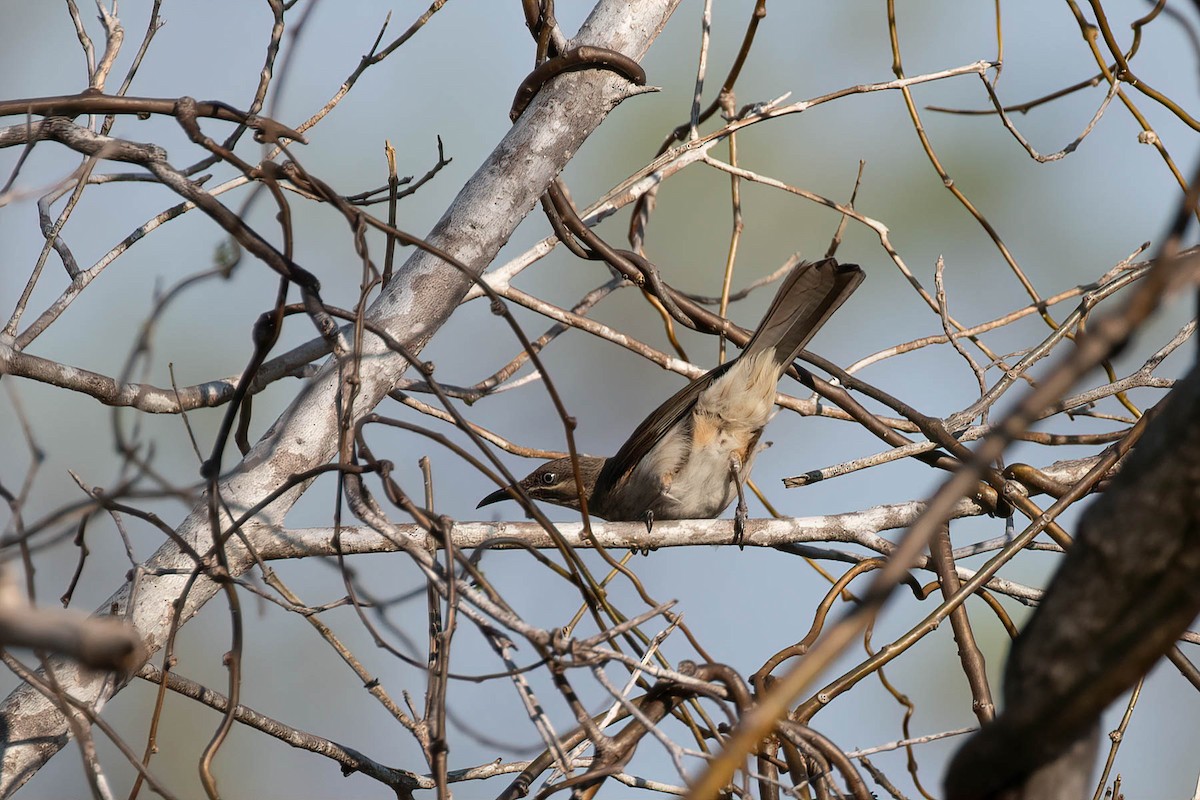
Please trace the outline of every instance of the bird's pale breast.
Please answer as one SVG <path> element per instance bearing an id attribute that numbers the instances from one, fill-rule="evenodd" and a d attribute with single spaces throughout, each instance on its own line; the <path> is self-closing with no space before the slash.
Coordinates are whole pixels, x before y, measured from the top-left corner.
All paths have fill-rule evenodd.
<path id="1" fill-rule="evenodd" d="M 633 471 L 630 483 L 636 486 L 656 487 L 658 491 L 641 498 L 658 519 L 712 518 L 719 515 L 736 496 L 737 489 L 731 466 L 736 460 L 744 480 L 757 454 L 760 431 L 773 414 L 773 405 L 779 373 L 772 351 L 768 350 L 740 360 L 701 394 L 690 417 L 670 432 Z"/>

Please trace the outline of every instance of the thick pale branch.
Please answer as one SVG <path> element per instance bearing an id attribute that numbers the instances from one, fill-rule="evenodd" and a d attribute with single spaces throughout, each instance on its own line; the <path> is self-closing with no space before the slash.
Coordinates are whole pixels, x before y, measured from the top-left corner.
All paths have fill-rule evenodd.
<path id="1" fill-rule="evenodd" d="M 743 542 L 745 546 L 783 547 L 813 543 L 831 543 L 855 545 L 886 557 L 895 546 L 877 532 L 904 528 L 919 516 L 925 504 L 914 501 L 827 516 L 747 520 Z M 592 522 L 590 539 L 579 522 L 555 525 L 560 537 L 575 548 L 593 548 L 645 550 L 672 547 L 735 545 L 732 519 L 658 521 L 649 533 L 642 522 Z M 398 543 L 369 528 L 343 527 L 338 533 L 332 528 L 291 529 L 262 544 L 259 554 L 264 560 L 340 555 L 361 555 L 402 550 Z M 555 542 L 537 522 L 467 522 L 453 524 L 449 534 L 455 549 L 469 549 L 489 545 L 495 549 L 522 547 L 555 549 Z M 393 525 L 388 535 L 409 537 L 413 546 L 440 548 L 444 543 L 416 524 Z M 1024 600 L 1036 600 L 1041 592 L 1003 579 L 992 579 L 987 588 Z M 963 500 L 955 510 L 955 517 L 977 516 L 987 512 L 972 501 Z M 840 560 L 856 560 L 870 556 L 829 549 L 825 555 Z M 976 573 L 960 566 L 957 571 L 965 581 Z M 913 564 L 917 569 L 931 569 L 924 556 Z"/>
<path id="2" fill-rule="evenodd" d="M 477 275 L 487 266 L 554 177 L 605 117 L 629 93 L 625 82 L 608 71 L 586 71 L 561 76 L 546 86 L 459 194 L 427 239 L 455 256 Z M 252 507 L 295 474 L 329 461 L 338 443 L 338 410 L 346 411 L 338 363 L 329 362 L 251 452 L 218 485 L 223 504 L 235 514 Z M 422 251 L 412 256 L 368 311 L 368 321 L 417 352 L 448 317 L 471 285 L 470 277 Z M 0 795 L 10 795 L 66 743 L 68 726 L 53 704 L 28 685 L 9 695 L 0 714 L 7 741 L 0 777 Z M 164 645 L 176 603 L 194 566 L 173 543 L 165 545 L 149 560 L 150 574 L 142 578 L 134 594 L 125 585 L 102 607 L 126 616 L 135 624 L 151 654 Z M 614 0 L 601 0 L 581 32 L 578 41 L 613 49 L 640 59 L 659 32 L 678 0 L 660 0 L 632 5 Z M 350 423 L 369 411 L 389 392 L 409 365 L 374 337 L 368 337 L 363 346 L 361 379 L 349 415 Z M 62 689 L 87 702 L 101 701 L 115 690 L 103 675 L 85 674 L 68 663 L 55 663 L 55 675 Z M 177 527 L 177 535 L 203 552 L 212 544 L 207 504 L 201 504 Z M 304 489 L 297 488 L 277 500 L 260 516 L 254 535 L 266 540 Z M 185 621 L 218 591 L 215 584 L 203 578 L 188 593 L 180 615 Z M 230 571 L 237 575 L 253 563 L 248 555 L 232 553 Z"/>

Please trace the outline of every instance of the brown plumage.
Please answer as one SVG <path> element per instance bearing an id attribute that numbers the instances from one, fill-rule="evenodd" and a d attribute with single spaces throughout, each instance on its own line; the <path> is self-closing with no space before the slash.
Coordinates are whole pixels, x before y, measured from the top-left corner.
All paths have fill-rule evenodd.
<path id="1" fill-rule="evenodd" d="M 737 497 L 755 459 L 762 430 L 772 415 L 776 385 L 794 358 L 866 277 L 858 265 L 838 264 L 833 258 L 799 265 L 785 277 L 767 313 L 740 355 L 691 382 L 649 414 L 611 458 L 578 457 L 589 513 L 610 520 L 715 518 Z M 579 495 L 569 457 L 544 463 L 517 484 L 530 498 L 579 509 Z M 507 487 L 491 493 L 479 503 L 479 507 L 510 498 L 517 487 Z M 739 503 L 739 522 L 744 519 L 744 504 Z"/>

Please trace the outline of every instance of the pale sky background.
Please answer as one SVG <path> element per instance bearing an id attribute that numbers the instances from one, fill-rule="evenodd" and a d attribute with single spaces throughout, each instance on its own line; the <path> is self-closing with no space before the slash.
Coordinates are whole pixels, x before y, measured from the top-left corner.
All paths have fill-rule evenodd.
<path id="1" fill-rule="evenodd" d="M 370 71 L 297 153 L 308 170 L 350 195 L 385 182 L 384 138 L 396 145 L 401 175 L 422 175 L 434 162 L 439 134 L 453 163 L 400 208 L 400 227 L 423 235 L 507 130 L 510 98 L 532 64 L 533 48 L 516 1 L 452 0 L 407 46 Z M 1115 101 L 1096 130 L 1070 158 L 1043 166 L 1032 161 L 995 119 L 922 113 L 943 165 L 999 232 L 1045 296 L 1093 280 L 1161 231 L 1180 193 L 1154 149 L 1138 144 L 1135 122 Z M 841 201 L 866 160 L 857 209 L 886 224 L 906 263 L 931 290 L 934 262 L 943 256 L 952 312 L 972 324 L 1023 305 L 1024 294 L 979 226 L 945 190 L 920 148 L 898 92 L 851 97 L 749 130 L 738 142 L 746 167 Z M 714 657 L 750 674 L 773 652 L 805 635 L 824 583 L 803 561 L 772 551 L 678 547 L 633 562 L 652 596 L 677 599 L 687 621 Z M 373 702 L 307 625 L 247 598 L 244 703 L 400 768 L 424 770 L 410 737 Z M 773 2 L 738 88 L 738 105 L 790 95 L 794 101 L 893 77 L 883 2 Z M 191 213 L 148 236 L 105 273 L 29 351 L 116 376 L 155 292 L 208 267 L 222 236 L 208 219 Z M 244 108 L 258 78 L 270 16 L 265 2 L 166 0 L 164 20 L 130 94 L 220 99 Z M 852 425 L 780 415 L 764 437 L 776 443 L 756 463 L 754 476 L 784 514 L 815 516 L 928 496 L 943 478 L 913 460 L 801 489 L 782 490 L 779 478 L 877 452 L 881 444 Z M 564 174 L 581 207 L 649 161 L 667 131 L 687 118 L 693 90 L 702 3 L 685 0 L 645 60 L 650 83 L 663 90 L 625 102 L 587 143 Z M 0 481 L 18 487 L 29 460 L 7 390 L 15 389 L 47 458 L 32 491 L 28 519 L 80 497 L 66 469 L 97 486 L 116 482 L 111 409 L 31 383 L 5 379 L 0 401 Z M 205 282 L 172 305 L 158 327 L 149 382 L 186 384 L 239 373 L 250 353 L 249 325 L 274 300 L 275 275 L 247 257 L 229 282 Z M 576 441 L 584 452 L 607 453 L 682 379 L 584 334 L 570 333 L 545 352 L 547 365 L 579 424 Z M 389 40 L 426 9 L 425 3 L 342 0 L 320 4 L 300 39 L 272 114 L 296 125 L 325 103 L 368 48 L 390 10 Z M 1195 783 L 1200 699 L 1170 667 L 1154 671 L 1116 764 L 1131 797 L 1187 797 Z M 715 295 L 729 238 L 728 179 L 695 166 L 664 186 L 648 239 L 649 253 L 673 285 Z M 862 264 L 869 280 L 811 347 L 843 366 L 895 342 L 941 332 L 867 229 L 851 223 L 838 257 Z M 1022 102 L 1092 75 L 1095 66 L 1066 4 L 1017 0 L 1003 5 L 1005 66 L 998 88 L 1005 102 Z M 84 61 L 63 5 L 0 0 L 0 98 L 76 93 L 84 86 Z M 221 785 L 230 797 L 385 797 L 387 789 L 358 775 L 343 779 L 334 764 L 238 727 L 216 761 Z M 910 76 L 995 58 L 993 4 L 912 0 L 897 4 L 906 72 Z M 835 213 L 769 188 L 744 185 L 746 229 L 739 259 L 740 283 L 767 273 L 795 252 L 820 258 L 838 221 Z M 887 676 L 917 703 L 914 736 L 972 724 L 968 694 L 947 625 L 887 669 Z M 6 319 L 41 248 L 35 198 L 77 164 L 61 147 L 36 147 L 19 180 L 29 193 L 0 212 L 0 306 Z M 483 303 L 457 313 L 424 351 L 445 384 L 474 384 L 512 357 L 520 346 Z M 139 182 L 90 189 L 65 234 L 84 268 L 175 197 Z M 946 415 L 968 404 L 978 389 L 961 360 L 940 349 L 871 368 L 861 376 L 929 414 Z M 296 201 L 298 262 L 319 275 L 327 302 L 350 307 L 358 293 L 359 271 L 344 222 L 333 210 Z M 479 519 L 474 503 L 493 488 L 420 438 L 379 436 L 380 450 L 415 492 L 419 455 L 433 458 L 438 510 L 458 519 Z M 898 740 L 903 709 L 869 679 L 814 719 L 813 725 L 846 750 Z M 196 758 L 218 723 L 218 715 L 170 696 L 153 768 L 184 798 L 193 792 Z M 537 625 L 563 624 L 578 600 L 520 554 L 490 554 L 482 562 L 488 576 Z M 1140 75 L 1194 112 L 1199 62 L 1183 28 L 1166 18 L 1149 28 L 1135 64 Z M 542 387 L 536 383 L 469 408 L 471 419 L 525 445 L 561 449 L 563 436 Z M 536 743 L 510 683 L 454 684 L 453 714 L 496 739 Z M 179 638 L 180 673 L 224 691 L 229 615 L 214 601 Z M 1043 154 L 1060 149 L 1081 131 L 1104 96 L 1103 86 L 1014 118 L 1026 137 Z M 520 278 L 519 285 L 568 306 L 605 278 L 604 267 L 557 252 Z M 108 520 L 89 527 L 90 558 L 73 606 L 89 610 L 115 590 L 128 565 Z M 423 696 L 423 676 L 375 648 L 350 611 L 325 616 L 394 695 Z M 181 483 L 195 479 L 197 464 L 177 418 L 140 419 L 163 473 Z M 716 0 L 707 102 L 737 49 L 753 2 Z M 394 597 L 423 585 L 403 555 L 359 558 L 353 566 L 379 597 Z M 68 747 L 22 791 L 29 798 L 77 797 L 86 791 L 77 750 Z M 154 688 L 138 682 L 111 701 L 104 713 L 140 752 Z M 345 594 L 335 568 L 308 561 L 278 566 L 287 581 L 314 606 Z M 662 328 L 628 289 L 598 310 L 597 317 L 663 348 Z M 165 144 L 177 166 L 200 158 L 171 119 L 121 120 L 114 135 Z M 76 565 L 69 532 L 38 564 L 39 602 L 54 605 Z M 1132 92 L 1187 175 L 1195 161 L 1195 136 L 1162 108 Z M 966 76 L 917 88 L 918 103 L 980 108 L 987 102 L 978 77 Z M 901 594 L 876 627 L 874 647 L 890 642 L 935 606 Z M 1168 340 L 1191 310 L 1177 302 L 1117 364 L 1126 371 Z M 501 668 L 477 635 L 465 628 L 454 643 L 455 670 L 473 674 Z M 333 482 L 317 482 L 287 519 L 294 526 L 329 524 Z M 997 691 L 1005 650 L 1004 631 L 978 605 L 971 608 Z M 504 754 L 451 726 L 451 768 L 473 767 Z M 128 0 L 119 7 L 127 39 L 115 75 L 123 75 L 142 35 L 150 4 Z M 257 396 L 253 436 L 259 436 L 297 391 L 291 380 Z M 494 264 L 501 265 L 550 232 L 537 212 L 524 221 Z M 918 750 L 924 781 L 940 795 L 941 765 L 957 744 L 951 739 Z M 647 741 L 631 769 L 669 782 L 675 777 L 660 747 Z M 419 598 L 391 617 L 423 649 L 425 610 Z M 955 545 L 1003 534 L 1003 520 L 956 522 Z M 62 267 L 52 256 L 26 323 L 62 289 Z M 1001 353 L 1043 338 L 1033 321 L 988 340 Z M 1016 580 L 1041 583 L 1053 560 L 1031 555 L 1005 573 Z M 1114 1 L 1108 8 L 1120 37 L 1150 4 Z M 753 326 L 771 296 L 764 290 L 730 310 L 737 322 Z M 573 33 L 593 4 L 561 0 L 556 11 L 565 32 Z M 1015 447 L 1008 458 L 1042 464 L 1084 452 Z M 717 363 L 714 339 L 686 335 L 689 356 L 704 367 Z M 188 415 L 206 454 L 223 412 Z M 119 754 L 97 737 L 120 795 L 131 780 Z M 459 798 L 493 797 L 511 778 L 455 786 Z M 901 753 L 875 759 L 911 795 Z M 534 680 L 563 731 L 571 724 L 551 688 Z M 290 325 L 277 352 L 311 337 L 311 325 Z M 275 233 L 265 196 L 250 215 L 259 230 Z M 1108 430 L 1101 422 L 1055 420 L 1054 431 Z M 622 245 L 627 213 L 600 227 L 607 239 Z M 159 534 L 135 528 L 140 557 L 150 556 Z M 162 502 L 154 509 L 173 524 L 187 509 Z M 535 338 L 547 323 L 523 312 L 517 316 Z M 1177 375 L 1194 350 L 1188 346 L 1162 372 Z M 0 174 L 9 175 L 19 151 L 0 150 Z M 387 402 L 378 411 L 418 422 L 416 415 Z M 534 463 L 507 457 L 511 470 L 524 475 Z M 487 512 L 518 520 L 515 504 Z M 861 647 L 839 662 L 846 668 L 862 658 Z M 257 151 L 247 137 L 238 152 L 251 159 Z M 676 642 L 668 657 L 695 657 Z M 639 607 L 623 584 L 619 602 Z M 92 5 L 82 11 L 98 37 Z M 634 793 L 608 786 L 607 798 Z M 1194 21 L 1190 5 L 1170 4 Z M 232 174 L 217 167 L 212 185 Z"/>

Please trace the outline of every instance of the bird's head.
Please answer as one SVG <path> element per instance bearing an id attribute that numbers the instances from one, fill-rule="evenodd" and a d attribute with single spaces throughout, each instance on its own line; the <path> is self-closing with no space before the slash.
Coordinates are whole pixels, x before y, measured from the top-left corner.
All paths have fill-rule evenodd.
<path id="1" fill-rule="evenodd" d="M 544 463 L 512 487 L 499 488 L 479 501 L 478 508 L 505 500 L 513 499 L 516 493 L 516 487 L 520 487 L 530 498 L 578 510 L 580 506 L 579 494 L 570 457 L 565 457 Z M 589 501 L 605 459 L 591 456 L 578 456 L 578 460 L 583 489 Z"/>

